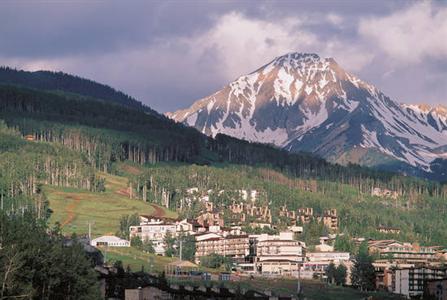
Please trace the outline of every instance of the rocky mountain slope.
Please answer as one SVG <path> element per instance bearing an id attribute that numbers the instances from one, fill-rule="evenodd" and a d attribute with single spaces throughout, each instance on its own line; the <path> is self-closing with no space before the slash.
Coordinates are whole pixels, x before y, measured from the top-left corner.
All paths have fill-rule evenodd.
<path id="1" fill-rule="evenodd" d="M 315 54 L 290 53 L 276 58 L 271 62 L 251 73 L 240 77 L 212 95 L 197 101 L 190 108 L 166 114 L 169 118 L 193 127 L 210 136 L 222 133 L 246 140 L 272 144 L 293 152 L 306 151 L 315 153 L 333 162 L 346 163 L 351 162 L 403 171 L 416 170 L 431 172 L 431 164 L 435 159 L 443 157 L 447 139 L 447 109 L 443 107 L 433 108 L 411 105 L 402 105 L 392 100 L 375 87 L 346 72 L 333 58 L 322 58 Z"/>

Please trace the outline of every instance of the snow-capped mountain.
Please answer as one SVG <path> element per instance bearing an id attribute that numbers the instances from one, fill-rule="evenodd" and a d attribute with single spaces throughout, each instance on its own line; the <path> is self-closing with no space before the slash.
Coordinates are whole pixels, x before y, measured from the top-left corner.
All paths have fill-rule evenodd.
<path id="1" fill-rule="evenodd" d="M 375 87 L 361 80 L 344 70 L 331 58 L 321 58 L 315 54 L 291 53 L 277 58 L 254 72 L 240 77 L 212 95 L 197 101 L 190 108 L 166 114 L 170 118 L 196 128 L 203 133 L 213 136 L 220 133 L 251 141 L 273 144 L 293 152 L 306 151 L 315 153 L 332 161 L 342 163 L 352 162 L 368 165 L 376 165 L 395 164 L 401 162 L 429 172 L 431 162 L 442 155 L 441 151 L 447 144 L 447 109 L 443 107 L 434 108 L 412 105 L 401 105 L 392 100 Z"/>

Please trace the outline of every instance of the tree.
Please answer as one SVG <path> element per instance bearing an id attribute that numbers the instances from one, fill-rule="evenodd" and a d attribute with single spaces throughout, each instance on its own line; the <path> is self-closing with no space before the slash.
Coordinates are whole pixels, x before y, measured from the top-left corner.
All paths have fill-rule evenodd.
<path id="1" fill-rule="evenodd" d="M 345 234 L 341 235 L 337 235 L 334 244 L 334 250 L 342 252 L 346 252 L 353 253 L 355 247 L 351 240 L 349 236 Z"/>
<path id="2" fill-rule="evenodd" d="M 153 242 L 150 240 L 145 240 L 143 244 L 142 245 L 142 250 L 149 253 L 154 254 L 155 252 L 154 245 L 153 247 Z"/>
<path id="3" fill-rule="evenodd" d="M 0 260 L 0 299 L 82 299 L 87 300 L 100 298 L 97 277 L 92 267 L 92 263 L 87 257 L 82 246 L 76 240 L 72 240 L 70 244 L 66 243 L 63 236 L 57 231 L 49 229 L 43 220 L 37 220 L 36 216 L 28 212 L 19 215 L 13 214 L 7 215 L 0 211 L 0 239 L 1 243 Z"/>
<path id="4" fill-rule="evenodd" d="M 230 258 L 214 253 L 210 254 L 211 255 L 201 257 L 200 260 L 200 264 L 205 267 L 212 268 L 219 268 L 223 266 L 227 271 L 231 269 L 232 261 Z"/>
<path id="5" fill-rule="evenodd" d="M 335 281 L 336 272 L 336 268 L 333 262 L 331 262 L 327 268 L 326 271 L 326 275 L 329 283 L 334 283 Z"/>
<path id="6" fill-rule="evenodd" d="M 133 238 L 132 236 L 130 243 L 131 241 L 131 246 L 136 248 L 138 249 L 142 249 L 143 245 L 143 243 L 140 237 L 138 236 L 134 236 Z"/>
<path id="7" fill-rule="evenodd" d="M 124 239 L 128 239 L 129 237 L 129 230 L 130 226 L 134 226 L 139 225 L 140 222 L 138 214 L 134 214 L 130 215 L 123 215 L 120 219 L 120 223 L 119 232 L 116 234 L 120 237 Z"/>
<path id="8" fill-rule="evenodd" d="M 194 261 L 196 248 L 195 239 L 196 238 L 192 235 L 180 235 L 178 240 L 182 240 L 182 259 L 192 261 Z"/>
<path id="9" fill-rule="evenodd" d="M 338 285 L 344 285 L 346 284 L 347 270 L 346 266 L 345 266 L 342 264 L 341 264 L 336 268 L 334 276 L 335 282 Z"/>
<path id="10" fill-rule="evenodd" d="M 165 236 L 164 242 L 165 246 L 165 255 L 169 257 L 172 257 L 177 255 L 177 244 L 176 246 L 177 241 L 175 237 L 170 234 L 172 233 L 168 232 L 167 232 Z"/>
<path id="11" fill-rule="evenodd" d="M 364 291 L 369 291 L 375 289 L 375 270 L 373 264 L 373 258 L 369 255 L 367 242 L 363 242 L 360 246 L 357 254 L 354 261 L 354 264 L 351 276 L 352 285 Z"/>

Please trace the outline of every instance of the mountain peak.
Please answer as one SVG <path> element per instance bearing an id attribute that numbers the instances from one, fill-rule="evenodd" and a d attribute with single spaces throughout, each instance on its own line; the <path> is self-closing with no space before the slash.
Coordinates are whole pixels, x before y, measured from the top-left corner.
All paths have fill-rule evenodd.
<path id="1" fill-rule="evenodd" d="M 291 52 L 284 55 L 276 57 L 274 60 L 276 62 L 282 62 L 286 61 L 289 62 L 293 61 L 300 62 L 317 62 L 321 60 L 320 56 L 318 54 L 312 53 Z"/>
<path id="2" fill-rule="evenodd" d="M 434 114 L 443 117 L 447 117 L 447 107 L 443 105 L 432 106 L 428 104 L 402 104 L 402 108 L 410 110 L 416 113 L 423 114 Z"/>
<path id="3" fill-rule="evenodd" d="M 431 149 L 447 144 L 447 122 L 443 119 L 424 116 L 396 103 L 373 86 L 348 73 L 331 58 L 321 58 L 318 54 L 293 52 L 275 58 L 267 64 L 250 74 L 241 76 L 217 92 L 196 102 L 189 108 L 166 115 L 175 120 L 196 128 L 203 133 L 213 136 L 220 133 L 251 141 L 272 144 L 290 151 L 310 151 L 330 160 L 338 162 L 346 158 L 346 152 L 359 161 L 369 162 L 374 156 L 375 151 L 391 158 L 425 170 L 429 170 L 431 161 L 435 158 Z"/>

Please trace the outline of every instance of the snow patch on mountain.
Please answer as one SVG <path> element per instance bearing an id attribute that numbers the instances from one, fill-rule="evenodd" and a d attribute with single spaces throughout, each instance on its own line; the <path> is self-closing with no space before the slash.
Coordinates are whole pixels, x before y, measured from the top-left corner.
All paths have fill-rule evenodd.
<path id="1" fill-rule="evenodd" d="M 401 105 L 390 99 L 374 86 L 345 71 L 331 58 L 321 58 L 315 54 L 291 53 L 276 58 L 266 65 L 251 73 L 240 77 L 212 95 L 195 102 L 189 109 L 167 114 L 170 118 L 196 128 L 206 134 L 214 136 L 221 133 L 250 141 L 272 144 L 293 151 L 315 151 L 323 157 L 334 157 L 341 156 L 342 152 L 357 147 L 373 149 L 415 167 L 430 171 L 430 163 L 441 155 L 433 150 L 447 144 L 447 108 L 410 105 Z"/>

